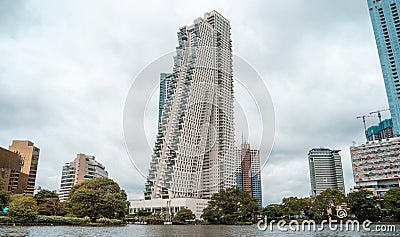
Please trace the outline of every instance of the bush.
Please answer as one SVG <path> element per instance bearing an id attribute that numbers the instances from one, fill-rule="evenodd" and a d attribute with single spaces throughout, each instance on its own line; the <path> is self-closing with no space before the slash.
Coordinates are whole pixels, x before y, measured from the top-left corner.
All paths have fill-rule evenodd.
<path id="1" fill-rule="evenodd" d="M 124 224 L 124 221 L 117 219 L 101 218 L 100 218 L 96 220 L 96 223 L 104 224 L 109 225 L 120 225 Z"/>
<path id="2" fill-rule="evenodd" d="M 7 211 L 7 215 L 13 218 L 18 222 L 23 223 L 28 223 L 34 221 L 38 214 L 38 207 L 34 198 L 30 195 L 18 195 L 14 197 L 14 199 L 10 202 L 9 206 L 9 210 Z"/>
<path id="3" fill-rule="evenodd" d="M 0 223 L 14 223 L 18 222 L 14 217 L 6 216 L 2 216 L 4 215 L 0 216 Z"/>
<path id="4" fill-rule="evenodd" d="M 254 223 L 250 222 L 237 222 L 236 225 L 251 225 Z"/>
<path id="5" fill-rule="evenodd" d="M 81 218 L 73 217 L 52 216 L 48 216 L 38 215 L 35 221 L 37 223 L 49 224 L 68 225 L 80 225 L 89 224 L 90 222 L 90 218 L 88 217 Z"/>

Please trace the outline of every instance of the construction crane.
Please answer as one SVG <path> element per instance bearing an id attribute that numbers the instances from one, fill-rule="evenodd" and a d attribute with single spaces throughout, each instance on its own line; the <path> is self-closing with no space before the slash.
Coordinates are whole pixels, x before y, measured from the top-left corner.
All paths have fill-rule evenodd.
<path id="1" fill-rule="evenodd" d="M 365 115 L 360 115 L 362 116 L 357 116 L 356 119 L 361 119 L 362 117 L 364 127 L 364 131 L 366 139 L 367 141 L 368 139 L 366 124 L 366 117 L 375 117 L 377 116 Z"/>
<path id="2" fill-rule="evenodd" d="M 381 117 L 381 112 L 387 111 L 390 109 L 381 109 L 383 110 L 374 111 L 369 113 L 369 115 L 371 115 L 377 113 L 379 121 L 380 124 L 382 122 Z"/>

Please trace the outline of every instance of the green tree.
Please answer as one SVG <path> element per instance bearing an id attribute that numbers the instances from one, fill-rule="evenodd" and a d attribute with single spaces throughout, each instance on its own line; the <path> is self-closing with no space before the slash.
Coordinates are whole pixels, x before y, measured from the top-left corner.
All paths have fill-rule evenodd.
<path id="1" fill-rule="evenodd" d="M 336 218 L 336 215 L 337 207 L 341 205 L 342 204 L 346 203 L 346 198 L 344 194 L 338 190 L 332 189 L 327 189 L 320 194 L 316 196 L 314 200 L 312 202 L 311 207 L 308 212 L 312 217 L 313 218 L 319 220 L 325 219 L 329 217 L 334 218 Z"/>
<path id="2" fill-rule="evenodd" d="M 5 182 L 4 180 L 0 178 L 0 212 L 2 212 L 4 208 L 8 206 L 10 200 L 10 196 L 9 192 L 5 191 L 4 190 Z"/>
<path id="3" fill-rule="evenodd" d="M 9 205 L 9 209 L 7 213 L 8 216 L 14 217 L 17 221 L 21 222 L 26 223 L 34 221 L 38 214 L 38 207 L 34 198 L 30 195 L 16 195 L 12 200 Z"/>
<path id="4" fill-rule="evenodd" d="M 387 191 L 383 197 L 384 205 L 385 209 L 388 209 L 394 211 L 396 219 L 398 219 L 398 208 L 400 208 L 400 187 L 395 187 L 397 188 L 392 188 Z"/>
<path id="5" fill-rule="evenodd" d="M 265 218 L 265 215 L 268 219 L 268 221 L 275 220 L 280 220 L 284 214 L 283 207 L 282 205 L 278 204 L 271 204 L 262 209 L 261 215 L 262 214 Z"/>
<path id="6" fill-rule="evenodd" d="M 37 203 L 37 205 L 40 205 L 45 202 L 47 198 L 59 198 L 57 194 L 53 191 L 48 190 L 44 189 L 43 189 L 39 191 L 34 197 Z"/>
<path id="7" fill-rule="evenodd" d="M 288 218 L 292 218 L 290 217 L 297 215 L 295 216 L 305 215 L 310 207 L 310 199 L 308 198 L 304 198 L 291 197 L 287 198 L 283 198 L 282 203 L 282 208 L 283 214 L 288 216 Z"/>
<path id="8" fill-rule="evenodd" d="M 378 221 L 380 218 L 381 212 L 379 206 L 379 201 L 375 196 L 374 198 L 373 193 L 367 190 L 363 189 L 362 189 L 357 192 L 350 193 L 348 196 L 348 207 L 350 208 L 350 212 L 354 214 L 358 220 L 362 221 L 367 220 L 374 221 Z"/>
<path id="9" fill-rule="evenodd" d="M 213 195 L 207 206 L 203 211 L 202 217 L 212 223 L 219 223 L 230 224 L 238 222 L 253 221 L 254 219 L 254 215 L 258 210 L 258 204 L 257 200 L 253 198 L 247 193 L 243 191 L 236 188 L 229 188 Z"/>
<path id="10" fill-rule="evenodd" d="M 195 216 L 191 210 L 186 208 L 183 208 L 177 212 L 174 217 L 175 220 L 182 221 L 190 220 L 195 219 Z"/>
<path id="11" fill-rule="evenodd" d="M 43 189 L 37 193 L 34 197 L 37 203 L 38 207 L 38 211 L 39 215 L 59 215 L 64 214 L 64 209 L 63 205 L 59 200 L 59 198 L 57 194 L 53 191 Z"/>
<path id="12" fill-rule="evenodd" d="M 127 196 L 124 190 L 122 190 L 118 184 L 112 180 L 107 178 L 94 178 L 80 183 L 73 186 L 70 191 L 69 196 L 65 204 L 68 211 L 78 217 L 83 217 L 87 216 L 91 218 L 92 221 L 103 217 L 113 219 L 124 219 L 128 212 L 129 203 L 127 201 Z"/>
<path id="13" fill-rule="evenodd" d="M 64 205 L 58 198 L 46 198 L 43 203 L 41 203 L 38 207 L 38 211 L 39 215 L 49 215 L 47 216 L 53 215 L 55 216 L 60 215 L 64 215 L 65 213 Z"/>

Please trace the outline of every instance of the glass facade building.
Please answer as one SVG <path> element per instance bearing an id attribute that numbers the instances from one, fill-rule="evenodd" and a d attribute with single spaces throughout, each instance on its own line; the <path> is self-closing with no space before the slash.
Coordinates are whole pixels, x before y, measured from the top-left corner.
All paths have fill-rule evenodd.
<path id="1" fill-rule="evenodd" d="M 345 193 L 345 189 L 344 182 L 342 165 L 341 161 L 340 150 L 333 150 L 326 148 L 315 148 L 309 151 L 308 156 L 310 172 L 311 188 L 311 195 L 316 196 L 327 189 L 335 189 Z"/>
<path id="2" fill-rule="evenodd" d="M 393 123 L 393 127 L 394 135 L 400 135 L 400 82 L 399 78 L 400 60 L 400 21 L 399 14 L 400 0 L 368 0 L 368 6 L 378 51 L 383 76 L 387 95 L 388 102 Z"/>
<path id="3" fill-rule="evenodd" d="M 237 188 L 249 193 L 251 196 L 257 200 L 260 207 L 262 206 L 262 193 L 261 180 L 260 157 L 260 151 L 256 149 L 251 149 L 250 144 L 243 142 L 241 146 L 236 150 L 237 167 L 236 180 Z"/>

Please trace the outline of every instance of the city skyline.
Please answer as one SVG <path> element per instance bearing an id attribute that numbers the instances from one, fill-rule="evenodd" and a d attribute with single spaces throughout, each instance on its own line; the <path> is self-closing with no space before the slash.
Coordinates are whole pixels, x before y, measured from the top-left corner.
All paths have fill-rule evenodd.
<path id="1" fill-rule="evenodd" d="M 279 202 L 282 196 L 307 196 L 309 189 L 308 167 L 305 157 L 306 151 L 315 146 L 328 146 L 347 151 L 353 140 L 363 142 L 362 124 L 355 119 L 355 115 L 387 107 L 386 99 L 370 22 L 366 2 L 347 2 L 323 3 L 316 1 L 307 5 L 299 1 L 289 6 L 281 3 L 242 3 L 233 7 L 227 2 L 215 4 L 206 1 L 203 6 L 194 5 L 188 10 L 166 20 L 162 16 L 162 9 L 152 9 L 151 5 L 141 4 L 147 14 L 131 14 L 127 9 L 135 8 L 135 4 L 115 7 L 106 3 L 100 7 L 94 7 L 89 15 L 77 9 L 91 9 L 95 4 L 87 2 L 79 6 L 67 3 L 63 9 L 74 9 L 74 15 L 52 4 L 40 7 L 30 2 L 11 5 L 17 14 L 2 14 L 4 29 L 12 29 L 9 33 L 1 32 L 0 37 L 4 77 L 1 81 L 2 114 L 8 114 L 1 121 L 3 132 L 0 137 L 0 146 L 6 147 L 11 139 L 32 139 L 41 149 L 40 167 L 38 171 L 37 185 L 54 189 L 58 188 L 61 165 L 78 151 L 96 155 L 108 169 L 112 177 L 119 181 L 133 199 L 142 194 L 143 180 L 131 164 L 124 148 L 121 125 L 124 97 L 132 80 L 132 76 L 153 59 L 175 47 L 175 28 L 212 9 L 216 9 L 229 18 L 233 26 L 234 52 L 249 61 L 260 73 L 269 87 L 275 103 L 277 118 L 277 130 L 276 145 L 269 162 L 263 172 L 263 186 L 265 203 Z M 281 187 L 282 160 L 290 160 L 293 168 L 300 172 L 287 175 L 288 185 Z M 151 150 L 144 141 L 138 141 L 138 152 L 140 157 L 151 157 Z M 349 154 L 343 152 L 346 179 L 350 184 L 352 178 Z M 147 27 L 137 24 L 144 18 L 158 23 Z M 298 26 L 286 18 L 286 11 L 299 19 Z M 153 119 L 157 125 L 157 111 Z M 101 15 L 106 20 L 97 22 Z M 15 29 L 10 22 L 16 22 Z M 317 107 L 320 113 L 313 113 Z M 160 6 L 170 6 L 160 2 Z M 313 114 L 312 122 L 308 114 Z M 83 17 L 86 21 L 76 20 Z"/>

